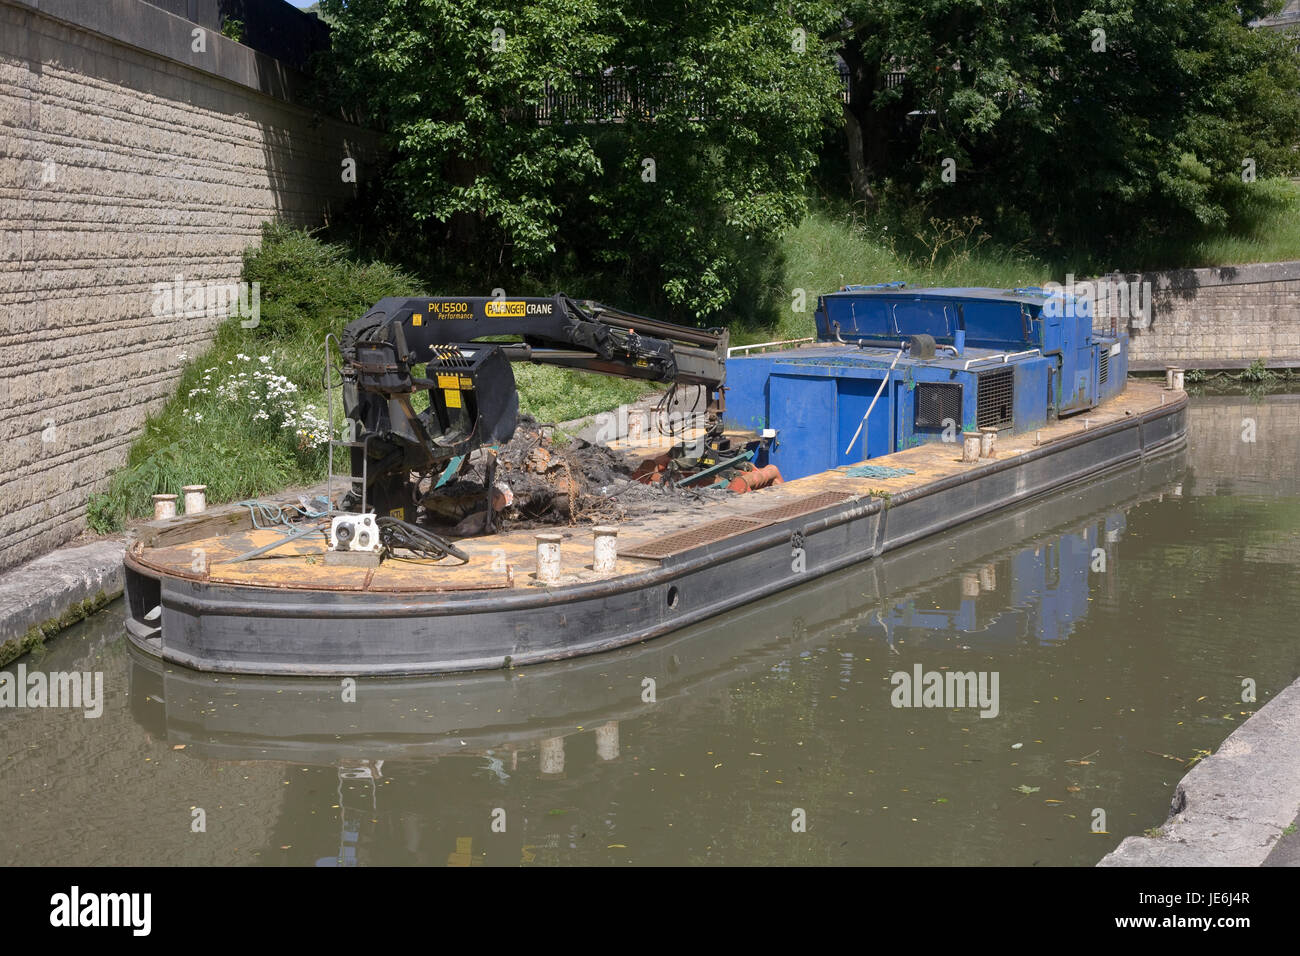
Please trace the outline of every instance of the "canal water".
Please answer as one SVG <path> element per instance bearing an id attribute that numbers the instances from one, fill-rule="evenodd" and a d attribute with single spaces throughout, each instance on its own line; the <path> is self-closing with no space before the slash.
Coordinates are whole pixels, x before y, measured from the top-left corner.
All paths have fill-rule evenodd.
<path id="1" fill-rule="evenodd" d="M 747 864 L 1092 865 L 1124 838 L 1160 825 L 1181 774 L 1300 674 L 1300 394 L 1194 397 L 1187 450 L 1113 474 L 637 648 L 554 665 L 437 679 L 337 681 L 213 677 L 164 666 L 131 648 L 122 635 L 120 603 L 58 637 L 27 670 L 102 672 L 105 702 L 98 718 L 75 709 L 0 708 L 0 863 L 128 866 L 142 864 L 360 865 Z M 923 694 L 930 674 L 970 675 L 974 700 L 955 696 L 967 683 L 945 677 Z"/>

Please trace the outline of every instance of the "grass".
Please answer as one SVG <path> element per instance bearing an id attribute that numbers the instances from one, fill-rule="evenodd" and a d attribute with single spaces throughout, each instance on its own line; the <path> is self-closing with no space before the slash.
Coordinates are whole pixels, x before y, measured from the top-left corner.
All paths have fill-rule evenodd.
<path id="1" fill-rule="evenodd" d="M 811 336 L 814 328 L 813 313 L 818 295 L 835 291 L 845 284 L 865 284 L 901 280 L 913 286 L 990 286 L 1006 288 L 1041 284 L 1055 275 L 1050 265 L 1029 255 L 990 247 L 978 234 L 978 225 L 928 225 L 924 240 L 931 243 L 929 254 L 901 252 L 902 241 L 890 237 L 885 229 L 872 236 L 864 224 L 819 207 L 785 237 L 782 246 L 784 289 L 772 292 L 781 304 L 778 323 L 733 334 L 737 343 Z M 796 289 L 803 289 L 804 312 L 794 312 Z M 908 245 L 919 241 L 908 236 Z"/>
<path id="2" fill-rule="evenodd" d="M 867 221 L 843 208 L 820 204 L 785 238 L 781 247 L 783 287 L 766 290 L 776 318 L 732 328 L 736 344 L 813 335 L 816 296 L 849 285 L 902 280 L 913 286 L 983 286 L 1011 288 L 1061 282 L 1072 272 L 1078 279 L 1105 273 L 1300 260 L 1300 183 L 1278 178 L 1257 182 L 1245 205 L 1225 229 L 1211 233 L 1133 242 L 1103 257 L 1088 249 L 1062 250 L 1048 256 L 994 242 L 984 224 L 974 219 L 959 222 L 919 221 L 914 215 L 910 225 L 901 226 L 894 216 Z M 792 307 L 796 290 L 804 290 L 804 312 L 795 312 Z"/>

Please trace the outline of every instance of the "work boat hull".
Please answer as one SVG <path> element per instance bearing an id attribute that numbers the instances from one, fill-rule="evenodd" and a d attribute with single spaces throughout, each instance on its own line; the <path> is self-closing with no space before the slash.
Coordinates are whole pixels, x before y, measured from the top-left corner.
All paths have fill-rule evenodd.
<path id="1" fill-rule="evenodd" d="M 562 544 L 559 583 L 540 583 L 535 574 L 533 531 L 519 531 L 458 541 L 472 560 L 462 567 L 391 561 L 379 569 L 320 566 L 320 545 L 299 544 L 277 561 L 223 562 L 273 539 L 276 532 L 252 530 L 241 511 L 189 523 L 149 525 L 130 548 L 126 560 L 127 626 L 131 641 L 149 655 L 202 671 L 277 675 L 356 676 L 411 675 L 504 668 L 589 654 L 648 640 L 746 604 L 1121 466 L 1177 450 L 1185 443 L 1187 396 L 1152 382 L 1129 382 L 1123 392 L 1078 415 L 1046 423 L 1041 429 L 1001 436 L 995 458 L 963 462 L 960 443 L 930 442 L 870 460 L 892 476 L 854 477 L 851 469 L 833 468 L 714 504 L 689 516 L 649 516 L 619 525 L 617 563 L 612 574 L 595 573 L 589 535 L 575 526 Z"/>

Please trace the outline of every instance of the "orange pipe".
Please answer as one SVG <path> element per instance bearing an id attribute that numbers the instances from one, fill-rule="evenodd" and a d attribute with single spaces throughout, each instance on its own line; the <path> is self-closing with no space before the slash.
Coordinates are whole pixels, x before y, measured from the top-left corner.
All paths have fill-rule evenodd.
<path id="1" fill-rule="evenodd" d="M 727 486 L 730 491 L 741 494 L 771 485 L 780 484 L 784 481 L 776 465 L 769 465 L 764 467 L 738 474 Z"/>

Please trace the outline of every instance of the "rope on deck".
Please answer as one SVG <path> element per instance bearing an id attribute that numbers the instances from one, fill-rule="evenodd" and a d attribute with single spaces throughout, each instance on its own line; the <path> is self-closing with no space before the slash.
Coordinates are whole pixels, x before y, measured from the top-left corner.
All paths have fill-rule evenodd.
<path id="1" fill-rule="evenodd" d="M 913 469 L 895 467 L 879 465 L 864 464 L 849 468 L 844 473 L 847 477 L 862 478 L 872 478 L 883 479 L 900 477 L 915 474 Z"/>

